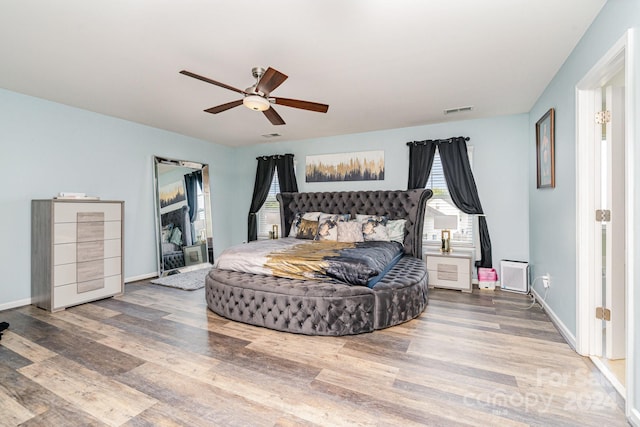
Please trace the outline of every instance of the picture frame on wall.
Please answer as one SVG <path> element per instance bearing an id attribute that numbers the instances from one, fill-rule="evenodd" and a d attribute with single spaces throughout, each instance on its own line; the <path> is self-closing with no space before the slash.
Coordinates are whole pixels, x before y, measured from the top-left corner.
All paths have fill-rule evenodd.
<path id="1" fill-rule="evenodd" d="M 345 153 L 314 155 L 306 156 L 305 163 L 305 178 L 306 182 L 359 181 L 383 180 L 385 175 L 384 150 L 377 151 L 368 151 Z"/>
<path id="2" fill-rule="evenodd" d="M 555 116 L 554 108 L 551 108 L 536 122 L 536 147 L 537 169 L 537 189 L 550 188 L 555 188 Z"/>

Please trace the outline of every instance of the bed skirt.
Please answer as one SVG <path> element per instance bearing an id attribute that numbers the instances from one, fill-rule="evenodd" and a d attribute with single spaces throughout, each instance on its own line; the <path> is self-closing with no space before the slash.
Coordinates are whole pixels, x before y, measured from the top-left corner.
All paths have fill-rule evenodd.
<path id="1" fill-rule="evenodd" d="M 372 288 L 361 286 L 350 286 L 333 280 L 325 281 L 296 280 L 216 269 L 212 269 L 205 279 L 205 289 L 207 305 L 213 312 L 232 320 L 276 330 L 302 334 L 335 336 L 357 334 L 385 328 L 410 320 L 420 315 L 427 305 L 428 277 L 424 260 L 406 255 Z"/>

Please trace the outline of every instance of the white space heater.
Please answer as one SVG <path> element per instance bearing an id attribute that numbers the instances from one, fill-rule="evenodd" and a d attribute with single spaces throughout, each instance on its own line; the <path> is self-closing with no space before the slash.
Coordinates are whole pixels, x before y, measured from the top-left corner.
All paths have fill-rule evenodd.
<path id="1" fill-rule="evenodd" d="M 501 289 L 503 290 L 524 293 L 529 293 L 528 268 L 528 263 L 521 261 L 501 260 L 500 267 L 500 275 Z"/>

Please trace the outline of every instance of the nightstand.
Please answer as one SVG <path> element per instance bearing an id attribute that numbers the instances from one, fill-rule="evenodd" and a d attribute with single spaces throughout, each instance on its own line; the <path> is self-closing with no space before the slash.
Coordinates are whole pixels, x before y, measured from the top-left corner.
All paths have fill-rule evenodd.
<path id="1" fill-rule="evenodd" d="M 426 252 L 426 263 L 429 276 L 429 287 L 436 287 L 460 290 L 464 292 L 472 292 L 472 287 L 471 280 L 472 276 L 471 271 L 471 256 L 463 253 L 450 252 L 450 253 L 433 252 Z"/>

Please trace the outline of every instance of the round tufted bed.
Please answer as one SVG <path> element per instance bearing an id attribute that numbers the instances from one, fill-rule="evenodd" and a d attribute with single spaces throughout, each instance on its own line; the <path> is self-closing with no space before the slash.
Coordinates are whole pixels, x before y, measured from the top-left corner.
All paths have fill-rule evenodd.
<path id="1" fill-rule="evenodd" d="M 288 234 L 296 212 L 318 211 L 337 214 L 350 213 L 354 218 L 356 214 L 384 215 L 390 219 L 406 219 L 403 244 L 404 256 L 372 287 L 349 285 L 336 280 L 317 281 L 292 279 L 213 268 L 205 279 L 205 290 L 207 305 L 215 313 L 233 320 L 277 330 L 303 334 L 336 336 L 363 333 L 392 326 L 412 319 L 420 315 L 427 304 L 428 280 L 426 267 L 422 257 L 422 234 L 424 214 L 427 200 L 432 194 L 430 190 L 393 191 L 318 192 L 312 193 L 283 193 L 278 195 L 280 206 L 283 235 Z"/>

